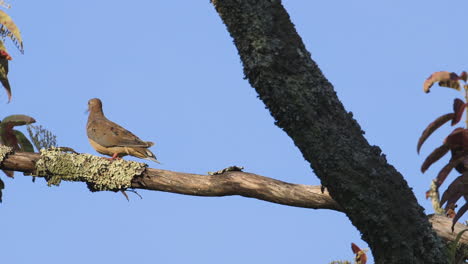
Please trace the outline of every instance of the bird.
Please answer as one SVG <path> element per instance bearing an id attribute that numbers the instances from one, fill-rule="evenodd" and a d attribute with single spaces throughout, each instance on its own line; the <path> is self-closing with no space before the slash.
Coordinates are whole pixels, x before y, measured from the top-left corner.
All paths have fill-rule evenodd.
<path id="1" fill-rule="evenodd" d="M 148 148 L 154 145 L 154 143 L 149 141 L 143 141 L 131 132 L 106 118 L 103 112 L 101 99 L 96 98 L 88 100 L 88 108 L 89 114 L 86 128 L 87 130 L 87 136 L 92 147 L 100 154 L 111 156 L 110 160 L 121 158 L 127 155 L 133 156 L 138 158 L 145 159 L 160 163 L 156 158 L 156 157 Z"/>

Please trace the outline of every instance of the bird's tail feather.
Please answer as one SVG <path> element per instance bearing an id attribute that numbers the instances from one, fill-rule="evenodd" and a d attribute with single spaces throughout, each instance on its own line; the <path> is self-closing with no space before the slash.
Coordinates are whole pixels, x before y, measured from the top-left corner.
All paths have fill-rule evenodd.
<path id="1" fill-rule="evenodd" d="M 150 150 L 146 149 L 146 151 L 147 157 L 145 159 L 153 161 L 159 164 L 161 164 L 156 158 L 156 157 Z"/>

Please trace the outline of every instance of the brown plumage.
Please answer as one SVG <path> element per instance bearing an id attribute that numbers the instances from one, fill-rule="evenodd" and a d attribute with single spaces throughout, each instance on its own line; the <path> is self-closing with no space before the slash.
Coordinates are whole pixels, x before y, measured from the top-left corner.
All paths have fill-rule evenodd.
<path id="1" fill-rule="evenodd" d="M 134 156 L 139 158 L 146 159 L 159 163 L 153 153 L 147 149 L 155 144 L 149 141 L 143 141 L 132 133 L 124 128 L 106 118 L 103 112 L 101 99 L 95 98 L 88 101 L 88 105 L 89 115 L 87 125 L 87 136 L 92 147 L 98 152 L 105 155 L 112 156 L 113 159 L 122 157 L 128 155 Z"/>

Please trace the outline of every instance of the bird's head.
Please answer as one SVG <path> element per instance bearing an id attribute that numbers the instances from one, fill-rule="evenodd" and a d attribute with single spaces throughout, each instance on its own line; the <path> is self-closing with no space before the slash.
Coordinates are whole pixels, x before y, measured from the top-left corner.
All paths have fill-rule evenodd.
<path id="1" fill-rule="evenodd" d="M 93 98 L 88 101 L 88 110 L 86 111 L 93 113 L 98 112 L 102 112 L 102 104 L 101 100 L 97 98 Z"/>

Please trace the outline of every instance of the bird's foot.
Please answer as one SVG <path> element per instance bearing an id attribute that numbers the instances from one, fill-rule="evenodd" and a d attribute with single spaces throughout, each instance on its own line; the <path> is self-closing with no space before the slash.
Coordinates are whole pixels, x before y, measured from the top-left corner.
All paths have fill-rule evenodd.
<path id="1" fill-rule="evenodd" d="M 114 158 L 112 157 L 110 158 L 106 157 L 102 157 L 102 158 L 110 161 L 119 160 L 123 158 L 118 157 Z"/>
<path id="2" fill-rule="evenodd" d="M 118 154 L 113 154 L 114 155 L 110 158 L 104 157 L 101 157 L 110 161 L 123 159 L 120 157 L 118 157 Z"/>

